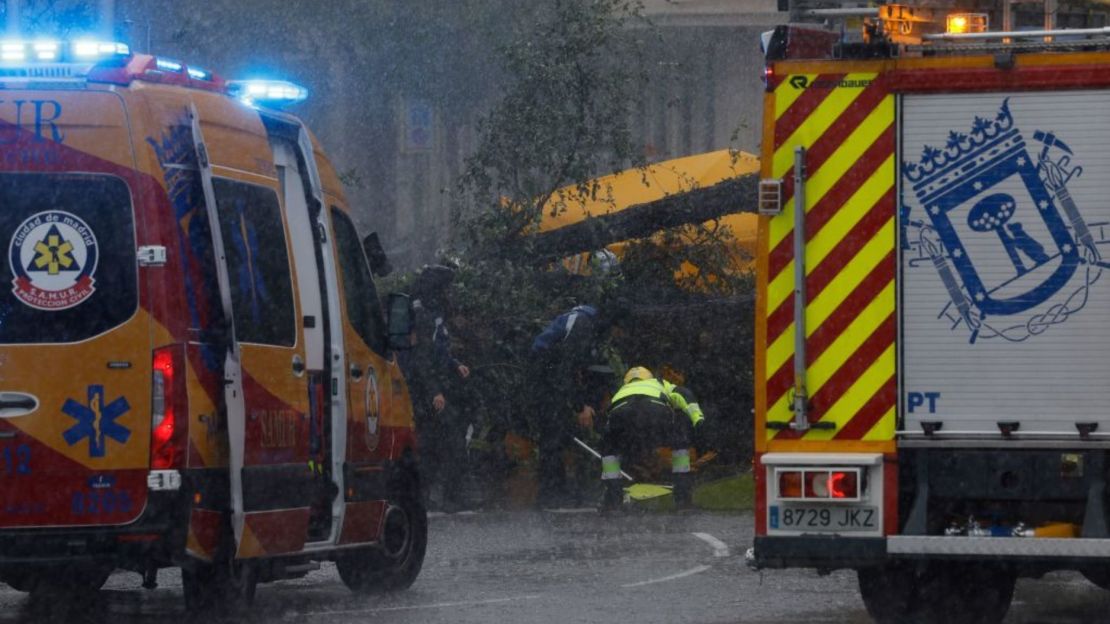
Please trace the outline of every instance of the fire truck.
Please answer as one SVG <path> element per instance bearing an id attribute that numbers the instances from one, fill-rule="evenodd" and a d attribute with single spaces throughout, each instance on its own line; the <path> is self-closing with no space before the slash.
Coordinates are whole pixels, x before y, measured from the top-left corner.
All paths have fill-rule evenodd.
<path id="1" fill-rule="evenodd" d="M 210 71 L 106 41 L 0 40 L 0 239 L 5 253 L 0 278 L 0 580 L 18 590 L 45 594 L 95 590 L 118 568 L 139 572 L 153 588 L 159 568 L 181 567 L 187 604 L 250 599 L 258 582 L 303 576 L 324 561 L 335 561 L 343 582 L 358 591 L 407 587 L 420 572 L 428 523 L 418 490 L 411 407 L 405 383 L 391 350 L 407 344 L 412 318 L 408 298 L 392 295 L 385 314 L 374 287 L 374 272 L 385 264 L 376 237 L 359 238 L 337 175 L 318 143 L 300 120 L 278 108 L 305 99 L 306 89 L 284 81 L 226 81 Z"/>
<path id="2" fill-rule="evenodd" d="M 756 500 L 755 536 L 748 563 L 757 568 L 855 569 L 866 609 L 877 622 L 999 622 L 1008 610 L 1017 578 L 1074 569 L 1101 587 L 1110 588 L 1110 524 L 1107 513 L 1110 451 L 1110 385 L 1104 362 L 1110 343 L 1110 260 L 1110 134 L 1110 29 L 990 31 L 986 14 L 945 15 L 933 9 L 884 5 L 867 20 L 862 40 L 803 25 L 781 26 L 764 38 L 766 57 L 757 274 L 755 457 Z"/>

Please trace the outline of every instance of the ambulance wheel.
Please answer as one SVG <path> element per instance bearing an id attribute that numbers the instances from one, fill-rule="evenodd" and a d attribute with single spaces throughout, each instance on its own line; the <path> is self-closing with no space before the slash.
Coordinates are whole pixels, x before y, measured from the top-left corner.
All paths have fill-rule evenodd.
<path id="1" fill-rule="evenodd" d="M 427 544 L 427 517 L 414 467 L 399 472 L 391 481 L 389 502 L 384 520 L 383 537 L 378 547 L 344 553 L 337 558 L 336 564 L 341 580 L 352 591 L 366 593 L 397 591 L 405 589 L 414 583 L 422 567 Z"/>
<path id="2" fill-rule="evenodd" d="M 911 563 L 890 564 L 880 567 L 862 568 L 857 571 L 861 596 L 870 615 L 878 624 L 946 624 L 957 622 L 964 624 L 996 624 L 1002 621 L 1012 601 L 1016 578 L 1013 572 L 1003 567 L 982 564 L 948 563 L 931 562 L 918 565 Z"/>

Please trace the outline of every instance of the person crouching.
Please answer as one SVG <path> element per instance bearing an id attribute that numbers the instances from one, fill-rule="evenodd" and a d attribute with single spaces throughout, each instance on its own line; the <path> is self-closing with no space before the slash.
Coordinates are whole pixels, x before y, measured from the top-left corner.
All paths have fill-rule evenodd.
<path id="1" fill-rule="evenodd" d="M 617 509 L 623 500 L 623 487 L 621 481 L 621 460 L 633 461 L 652 456 L 656 447 L 669 446 L 672 452 L 673 496 L 677 509 L 688 508 L 692 505 L 692 481 L 689 452 L 696 431 L 704 419 L 704 415 L 692 393 L 687 389 L 654 377 L 649 369 L 638 365 L 626 373 L 622 387 L 613 395 L 601 436 L 602 478 L 606 486 L 602 506 L 603 511 Z"/>

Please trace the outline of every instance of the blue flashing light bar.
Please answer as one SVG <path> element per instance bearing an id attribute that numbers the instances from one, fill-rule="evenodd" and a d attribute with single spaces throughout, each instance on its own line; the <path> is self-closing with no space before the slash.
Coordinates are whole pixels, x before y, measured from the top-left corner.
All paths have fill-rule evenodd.
<path id="1" fill-rule="evenodd" d="M 184 67 L 183 63 L 160 57 L 156 57 L 156 68 L 161 71 L 179 73 L 183 71 Z"/>
<path id="2" fill-rule="evenodd" d="M 31 42 L 30 46 L 34 56 L 35 60 L 43 62 L 51 62 L 60 60 L 61 45 L 58 41 L 48 40 L 38 40 Z"/>
<path id="3" fill-rule="evenodd" d="M 263 105 L 278 106 L 294 104 L 306 100 L 309 92 L 303 87 L 287 81 L 275 80 L 238 80 L 228 82 L 228 92 L 233 96 L 250 105 Z"/>
<path id="4" fill-rule="evenodd" d="M 212 72 L 203 69 L 189 66 L 187 70 L 189 77 L 195 80 L 206 81 L 210 81 L 214 78 Z"/>
<path id="5" fill-rule="evenodd" d="M 0 42 L 0 61 L 9 62 L 22 62 L 27 60 L 27 46 L 25 42 L 21 41 L 16 41 L 8 40 Z"/>
<path id="6" fill-rule="evenodd" d="M 130 54 L 130 49 L 128 45 L 120 42 L 102 41 L 87 39 L 73 41 L 70 45 L 73 60 L 82 61 L 96 61 L 115 56 L 126 56 Z"/>
<path id="7" fill-rule="evenodd" d="M 130 48 L 124 43 L 87 40 L 68 42 L 45 38 L 28 39 L 0 39 L 0 64 L 78 62 L 96 62 L 110 57 L 129 56 Z"/>

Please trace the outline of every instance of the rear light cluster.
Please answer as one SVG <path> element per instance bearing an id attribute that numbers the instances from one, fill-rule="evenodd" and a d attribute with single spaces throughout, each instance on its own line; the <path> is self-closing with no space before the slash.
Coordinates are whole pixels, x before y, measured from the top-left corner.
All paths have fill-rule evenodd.
<path id="1" fill-rule="evenodd" d="M 758 208 L 759 214 L 765 216 L 777 216 L 781 214 L 783 209 L 782 179 L 761 179 L 759 183 Z"/>
<path id="2" fill-rule="evenodd" d="M 178 469 L 184 467 L 186 453 L 188 408 L 186 388 L 184 348 L 180 344 L 155 350 L 153 356 L 151 427 L 151 469 L 158 470 Z"/>
<path id="3" fill-rule="evenodd" d="M 779 499 L 814 499 L 856 501 L 860 500 L 863 488 L 861 472 L 859 468 L 842 468 L 832 469 L 825 468 L 821 469 L 779 469 L 775 470 Z"/>

